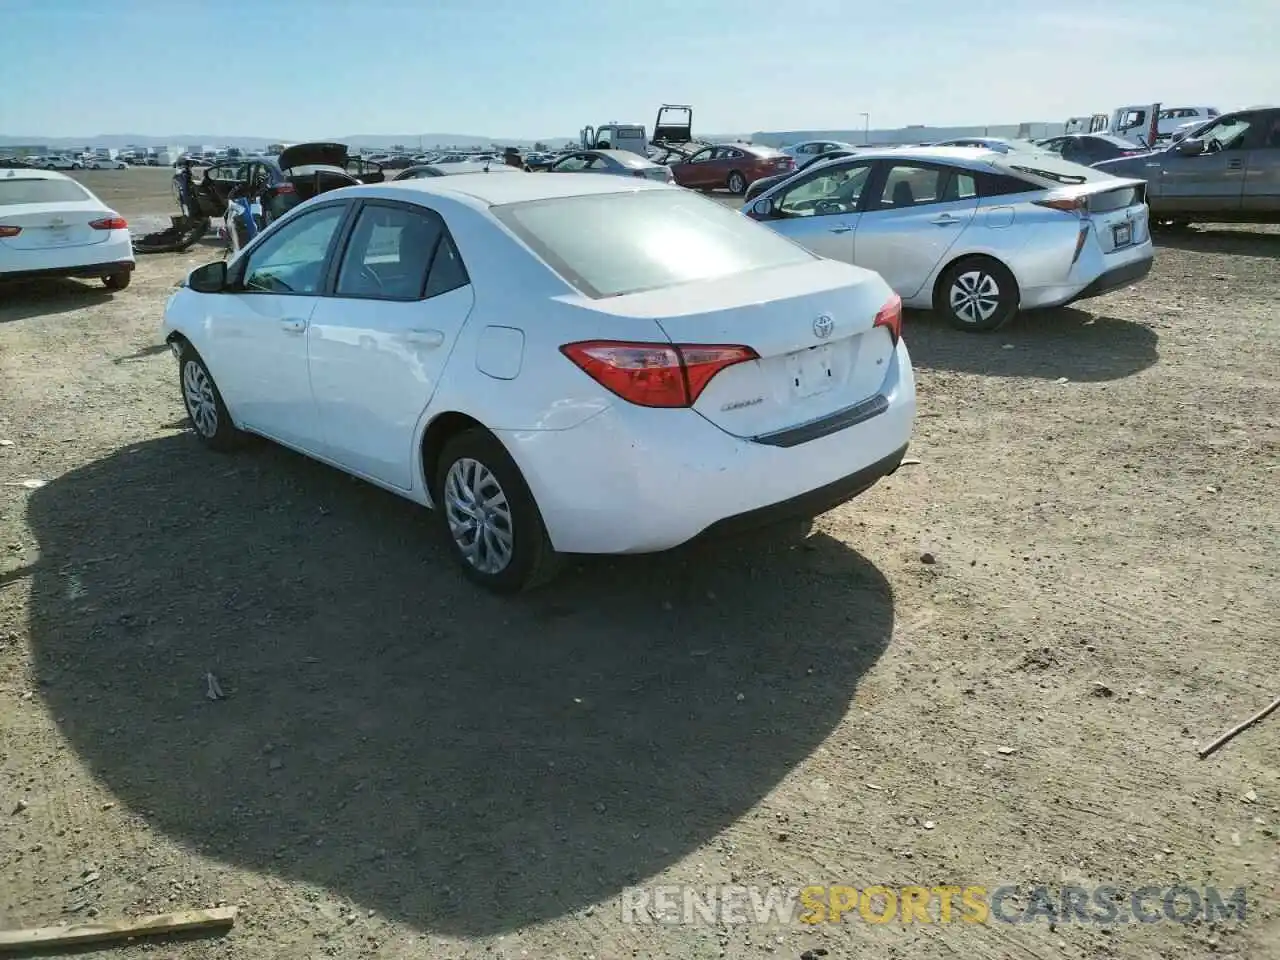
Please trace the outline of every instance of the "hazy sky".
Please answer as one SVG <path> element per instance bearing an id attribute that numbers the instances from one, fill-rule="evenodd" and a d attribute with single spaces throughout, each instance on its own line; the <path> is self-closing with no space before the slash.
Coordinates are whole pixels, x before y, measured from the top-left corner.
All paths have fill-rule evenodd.
<path id="1" fill-rule="evenodd" d="M 661 101 L 695 105 L 695 132 L 860 128 L 865 110 L 873 127 L 1051 121 L 1140 102 L 1237 107 L 1280 99 L 1280 61 L 1275 54 L 1280 0 L 1038 0 L 878 0 L 267 0 L 0 0 L 0 134 L 56 137 L 105 133 L 246 135 L 294 140 L 349 134 L 452 132 L 519 138 L 574 134 L 581 126 L 614 120 L 650 124 Z"/>

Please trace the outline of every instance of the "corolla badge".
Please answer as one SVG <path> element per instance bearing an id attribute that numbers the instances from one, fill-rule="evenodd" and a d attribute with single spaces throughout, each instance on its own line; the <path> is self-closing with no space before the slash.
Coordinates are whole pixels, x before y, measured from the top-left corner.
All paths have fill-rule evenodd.
<path id="1" fill-rule="evenodd" d="M 816 337 L 820 339 L 827 339 L 831 334 L 834 327 L 834 322 L 832 317 L 824 314 L 817 317 L 813 322 L 813 331 Z"/>

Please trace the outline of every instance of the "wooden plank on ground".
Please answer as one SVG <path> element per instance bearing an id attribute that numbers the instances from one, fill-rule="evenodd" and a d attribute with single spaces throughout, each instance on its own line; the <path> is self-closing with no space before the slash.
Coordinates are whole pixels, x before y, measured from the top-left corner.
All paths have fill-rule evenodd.
<path id="1" fill-rule="evenodd" d="M 0 930 L 0 954 L 59 946 L 66 946 L 170 934 L 229 927 L 234 921 L 237 910 L 234 906 L 208 909 L 184 911 L 138 918 L 19 930 Z"/>

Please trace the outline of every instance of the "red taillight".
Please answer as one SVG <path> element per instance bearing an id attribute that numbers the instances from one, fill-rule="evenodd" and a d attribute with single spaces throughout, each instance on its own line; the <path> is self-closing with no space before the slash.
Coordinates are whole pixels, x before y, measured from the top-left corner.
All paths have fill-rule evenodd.
<path id="1" fill-rule="evenodd" d="M 1080 215 L 1087 212 L 1087 199 L 1083 197 L 1051 197 L 1033 202 L 1040 206 Z"/>
<path id="2" fill-rule="evenodd" d="M 5 225 L 0 225 L 0 238 L 7 238 L 14 237 L 20 234 L 22 230 L 21 227 Z"/>
<path id="3" fill-rule="evenodd" d="M 711 379 L 722 370 L 737 363 L 758 359 L 757 352 L 748 346 L 643 343 L 606 341 L 587 341 L 564 345 L 559 349 L 573 362 L 604 387 L 630 403 L 648 407 L 678 408 L 692 406 Z"/>
<path id="4" fill-rule="evenodd" d="M 118 217 L 107 217 L 90 222 L 89 226 L 94 229 L 99 230 L 120 230 L 127 229 L 128 224 L 124 218 Z"/>
<path id="5" fill-rule="evenodd" d="M 896 346 L 901 336 L 902 320 L 902 302 L 900 296 L 895 293 L 880 310 L 874 320 L 873 327 L 883 327 L 889 332 L 892 343 Z"/>

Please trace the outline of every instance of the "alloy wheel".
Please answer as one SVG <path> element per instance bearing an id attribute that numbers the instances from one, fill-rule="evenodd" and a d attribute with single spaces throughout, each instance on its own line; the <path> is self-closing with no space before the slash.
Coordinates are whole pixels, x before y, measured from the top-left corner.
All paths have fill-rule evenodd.
<path id="1" fill-rule="evenodd" d="M 465 561 L 480 573 L 499 574 L 511 563 L 514 552 L 514 532 L 511 508 L 505 493 L 495 475 L 480 461 L 469 458 L 460 458 L 451 465 L 445 479 L 444 506 L 450 532 Z"/>
<path id="2" fill-rule="evenodd" d="M 205 438 L 212 438 L 218 432 L 218 413 L 216 400 L 211 379 L 201 365 L 193 360 L 187 360 L 183 370 L 183 392 L 185 404 L 195 429 Z"/>
<path id="3" fill-rule="evenodd" d="M 999 308 L 1001 292 L 996 280 L 986 272 L 976 270 L 963 273 L 956 277 L 949 291 L 949 303 L 952 311 L 962 322 L 974 324 L 989 321 Z"/>

